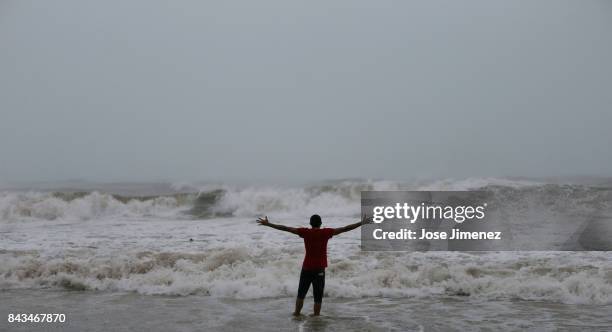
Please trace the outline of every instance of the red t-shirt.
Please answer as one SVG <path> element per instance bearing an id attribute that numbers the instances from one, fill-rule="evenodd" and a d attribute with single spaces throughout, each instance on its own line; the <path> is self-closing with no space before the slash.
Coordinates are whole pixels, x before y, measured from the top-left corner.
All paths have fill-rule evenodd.
<path id="1" fill-rule="evenodd" d="M 305 270 L 321 269 L 327 267 L 327 241 L 333 236 L 334 230 L 333 228 L 325 228 L 321 229 L 317 228 L 298 228 L 298 235 L 304 239 L 305 248 L 306 252 L 302 268 Z"/>

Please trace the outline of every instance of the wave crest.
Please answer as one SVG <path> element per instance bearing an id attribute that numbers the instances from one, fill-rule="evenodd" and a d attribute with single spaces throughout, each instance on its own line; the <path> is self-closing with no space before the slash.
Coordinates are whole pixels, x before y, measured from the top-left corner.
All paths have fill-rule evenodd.
<path id="1" fill-rule="evenodd" d="M 528 181 L 515 181 L 503 179 L 476 178 L 457 181 L 449 180 L 410 184 L 387 181 L 338 181 L 302 187 L 253 186 L 249 187 L 231 186 L 207 186 L 195 192 L 153 196 L 123 196 L 97 192 L 0 192 L 0 220 L 53 220 L 57 219 L 84 220 L 112 217 L 147 217 L 178 218 L 249 217 L 266 214 L 273 214 L 278 217 L 304 217 L 317 213 L 328 216 L 349 217 L 358 216 L 360 209 L 360 192 L 367 190 L 482 190 L 494 192 L 496 199 L 506 205 L 514 205 L 519 209 L 528 209 L 536 206 L 553 207 L 561 211 L 573 208 L 582 213 L 594 213 L 600 210 L 609 210 L 612 197 L 612 189 L 566 184 L 547 184 Z"/>
<path id="2" fill-rule="evenodd" d="M 9 221 L 38 219 L 47 220 L 63 219 L 68 220 L 87 220 L 100 218 L 121 216 L 126 217 L 173 216 L 182 209 L 180 197 L 168 196 L 162 196 L 138 199 L 134 198 L 128 199 L 122 197 L 93 191 L 88 193 L 47 193 L 37 192 L 15 193 L 0 193 L 0 219 Z"/>

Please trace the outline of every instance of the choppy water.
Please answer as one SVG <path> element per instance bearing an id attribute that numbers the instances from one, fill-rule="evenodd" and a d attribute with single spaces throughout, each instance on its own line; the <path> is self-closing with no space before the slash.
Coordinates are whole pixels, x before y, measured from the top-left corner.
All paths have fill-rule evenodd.
<path id="1" fill-rule="evenodd" d="M 529 217 L 534 206 L 546 206 L 556 211 L 578 211 L 582 214 L 604 214 L 609 212 L 611 192 L 604 186 L 557 184 L 499 179 L 473 179 L 461 181 L 442 181 L 414 184 L 402 184 L 384 181 L 345 181 L 299 187 L 207 186 L 199 190 L 185 185 L 166 188 L 166 192 L 147 192 L 144 197 L 125 189 L 106 192 L 86 190 L 6 190 L 0 194 L 0 289 L 3 299 L 2 310 L 8 310 L 6 303 L 16 303 L 26 310 L 41 295 L 50 306 L 71 307 L 82 315 L 97 315 L 74 304 L 101 301 L 99 305 L 110 310 L 113 303 L 134 310 L 131 305 L 151 303 L 152 310 L 190 310 L 190 303 L 197 303 L 194 315 L 220 315 L 219 321 L 238 325 L 261 319 L 260 310 L 270 310 L 274 321 L 284 317 L 295 295 L 303 250 L 302 240 L 296 236 L 255 225 L 255 216 L 266 214 L 274 221 L 294 226 L 305 225 L 311 213 L 323 215 L 325 226 L 335 227 L 354 222 L 359 214 L 360 190 L 426 189 L 449 190 L 483 189 L 495 190 L 516 205 L 517 219 Z M 318 326 L 353 326 L 357 321 L 372 327 L 397 320 L 392 327 L 404 326 L 406 330 L 418 330 L 424 327 L 444 329 L 455 320 L 478 321 L 495 315 L 488 328 L 532 326 L 554 329 L 559 324 L 568 328 L 585 324 L 595 327 L 610 326 L 609 317 L 612 301 L 612 252 L 509 252 L 499 253 L 423 252 L 362 252 L 359 247 L 359 231 L 330 239 L 325 303 L 330 303 L 329 318 L 296 322 L 286 317 L 279 326 L 316 330 Z M 192 327 L 202 326 L 199 321 L 186 319 Z M 248 313 L 251 306 L 258 313 Z"/>

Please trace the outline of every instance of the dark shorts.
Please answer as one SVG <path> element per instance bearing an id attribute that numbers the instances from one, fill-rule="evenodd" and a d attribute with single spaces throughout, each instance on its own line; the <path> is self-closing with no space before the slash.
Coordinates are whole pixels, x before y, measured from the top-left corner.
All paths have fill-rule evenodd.
<path id="1" fill-rule="evenodd" d="M 297 298 L 304 299 L 309 289 L 311 282 L 313 286 L 314 303 L 321 303 L 323 296 L 325 281 L 325 269 L 319 269 L 315 270 L 301 270 L 298 292 Z"/>

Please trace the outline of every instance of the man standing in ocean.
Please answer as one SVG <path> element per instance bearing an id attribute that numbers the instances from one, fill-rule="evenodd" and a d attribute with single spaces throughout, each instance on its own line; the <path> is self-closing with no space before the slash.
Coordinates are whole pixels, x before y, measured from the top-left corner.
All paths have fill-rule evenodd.
<path id="1" fill-rule="evenodd" d="M 367 223 L 367 217 L 364 215 L 361 222 L 359 222 L 335 229 L 331 228 L 320 228 L 322 223 L 320 216 L 315 214 L 310 217 L 310 224 L 312 228 L 297 228 L 269 223 L 267 216 L 257 220 L 258 224 L 280 230 L 295 234 L 303 238 L 306 252 L 301 271 L 297 298 L 293 316 L 299 316 L 303 306 L 303 302 L 311 283 L 313 284 L 314 306 L 313 316 L 320 316 L 325 280 L 325 269 L 327 266 L 327 242 L 331 237 L 357 228 Z"/>

